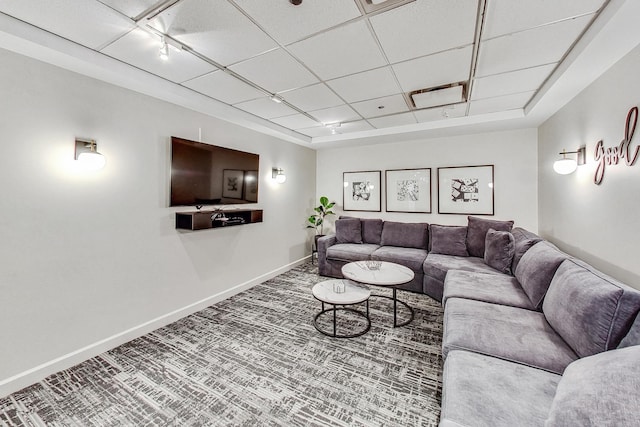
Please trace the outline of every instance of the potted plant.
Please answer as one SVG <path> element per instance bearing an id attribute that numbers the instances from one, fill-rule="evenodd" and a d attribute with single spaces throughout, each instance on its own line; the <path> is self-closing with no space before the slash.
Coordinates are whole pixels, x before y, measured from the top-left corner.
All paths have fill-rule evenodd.
<path id="1" fill-rule="evenodd" d="M 315 243 L 317 248 L 317 240 L 324 235 L 323 230 L 324 220 L 326 216 L 331 215 L 335 215 L 335 213 L 331 210 L 335 204 L 335 202 L 329 202 L 328 198 L 323 195 L 320 199 L 320 205 L 314 208 L 315 214 L 312 214 L 307 220 L 307 228 L 314 228 L 316 233 L 315 238 Z"/>

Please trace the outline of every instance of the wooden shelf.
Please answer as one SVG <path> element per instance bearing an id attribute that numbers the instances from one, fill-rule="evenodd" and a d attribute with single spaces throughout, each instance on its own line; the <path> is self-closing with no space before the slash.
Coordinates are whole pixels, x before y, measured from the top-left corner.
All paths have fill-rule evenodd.
<path id="1" fill-rule="evenodd" d="M 259 223 L 263 221 L 263 210 L 251 209 L 239 209 L 237 210 L 214 211 L 216 210 L 206 211 L 180 212 L 176 212 L 176 229 L 198 230 L 214 228 L 227 227 L 255 223 Z"/>

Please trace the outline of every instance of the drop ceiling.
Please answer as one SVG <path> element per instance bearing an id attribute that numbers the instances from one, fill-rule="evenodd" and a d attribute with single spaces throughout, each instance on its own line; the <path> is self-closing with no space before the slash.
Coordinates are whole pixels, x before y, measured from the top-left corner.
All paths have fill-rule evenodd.
<path id="1" fill-rule="evenodd" d="M 607 39 L 618 50 L 605 46 L 591 53 L 594 42 L 615 33 L 615 22 L 634 0 L 304 0 L 298 7 L 285 0 L 54 0 L 46 1 L 0 0 L 0 46 L 229 120 L 308 146 L 406 134 L 414 135 L 434 129 L 505 122 L 526 118 L 539 106 L 536 126 L 598 75 L 579 69 L 604 51 L 616 51 L 596 67 L 603 70 L 638 42 L 638 37 L 625 43 Z M 425 92 L 436 87 L 448 88 L 455 96 Z M 168 59 L 159 56 L 163 42 L 167 43 Z"/>

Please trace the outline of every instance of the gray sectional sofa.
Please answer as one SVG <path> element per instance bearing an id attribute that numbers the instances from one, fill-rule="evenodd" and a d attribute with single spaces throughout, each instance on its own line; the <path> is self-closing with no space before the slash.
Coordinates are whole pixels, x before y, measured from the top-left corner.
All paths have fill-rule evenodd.
<path id="1" fill-rule="evenodd" d="M 561 251 L 552 244 L 521 228 L 512 228 L 512 222 L 469 217 L 468 227 L 450 227 L 437 225 L 392 223 L 369 219 L 341 218 L 336 222 L 336 234 L 319 239 L 319 274 L 341 278 L 340 268 L 347 262 L 368 259 L 386 260 L 406 265 L 415 272 L 416 278 L 404 289 L 425 293 L 442 302 L 444 308 L 443 353 L 444 364 L 442 408 L 440 426 L 640 426 L 640 291 L 625 285 Z"/>

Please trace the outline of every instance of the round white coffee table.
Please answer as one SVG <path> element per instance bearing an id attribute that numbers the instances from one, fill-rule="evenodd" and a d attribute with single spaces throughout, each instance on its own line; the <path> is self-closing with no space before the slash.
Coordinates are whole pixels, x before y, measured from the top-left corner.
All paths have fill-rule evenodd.
<path id="1" fill-rule="evenodd" d="M 372 285 L 392 287 L 392 297 L 384 295 L 371 295 L 371 297 L 387 298 L 393 300 L 394 327 L 404 326 L 410 323 L 414 317 L 414 310 L 405 302 L 397 299 L 397 291 L 396 286 L 410 282 L 414 277 L 414 272 L 410 269 L 401 265 L 384 261 L 360 261 L 348 263 L 342 267 L 342 272 L 343 276 L 356 282 Z M 397 322 L 397 305 L 400 304 L 407 308 L 410 314 L 409 319 L 401 323 Z"/>
<path id="2" fill-rule="evenodd" d="M 317 283 L 312 289 L 312 293 L 315 298 L 321 302 L 322 308 L 320 312 L 316 314 L 313 320 L 314 327 L 320 332 L 328 336 L 339 338 L 352 338 L 360 336 L 369 331 L 371 324 L 369 317 L 369 307 L 368 300 L 371 294 L 370 290 L 364 286 L 345 279 L 334 279 Z M 366 323 L 364 330 L 351 334 L 337 334 L 337 311 L 347 311 L 355 314 L 365 319 Z M 317 323 L 319 317 L 328 312 L 333 312 L 333 333 L 328 332 L 320 328 Z M 366 314 L 355 309 L 346 307 L 347 306 L 359 304 L 365 302 L 366 304 Z M 344 292 L 335 292 L 336 286 L 344 286 Z M 325 309 L 325 303 L 331 305 L 331 308 Z"/>

